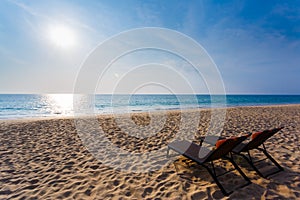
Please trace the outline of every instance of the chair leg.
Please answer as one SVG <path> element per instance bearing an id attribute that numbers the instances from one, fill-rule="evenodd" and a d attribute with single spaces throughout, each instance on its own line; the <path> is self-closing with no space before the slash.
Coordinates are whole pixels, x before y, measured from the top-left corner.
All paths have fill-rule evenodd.
<path id="1" fill-rule="evenodd" d="M 236 190 L 233 190 L 229 192 L 228 193 L 219 181 L 217 176 L 214 170 L 213 162 L 212 164 L 213 170 L 212 170 L 208 167 L 204 165 L 201 166 L 205 167 L 212 177 L 224 195 L 227 196 L 234 192 Z M 250 179 L 246 176 L 234 161 L 232 158 L 226 157 L 232 164 L 235 168 L 240 174 L 244 179 L 246 182 L 247 183 L 236 188 L 235 189 L 241 188 L 246 186 L 252 183 Z"/>
<path id="2" fill-rule="evenodd" d="M 277 173 L 284 170 L 279 164 L 280 163 L 276 162 L 276 160 L 265 150 L 263 150 L 263 152 L 269 160 L 271 160 L 276 167 L 279 169 L 275 171 L 264 176 L 267 177 L 269 176 Z"/>
<path id="3" fill-rule="evenodd" d="M 237 154 L 243 157 L 250 165 L 256 172 L 259 176 L 264 177 L 264 176 L 254 164 L 252 160 L 249 152 L 248 151 L 249 159 L 246 155 L 242 154 Z"/>
<path id="4" fill-rule="evenodd" d="M 219 181 L 216 175 L 210 168 L 204 165 L 201 166 L 205 167 L 215 182 L 220 189 L 222 193 L 226 196 L 230 195 L 233 191 L 229 192 L 227 192 Z"/>
<path id="5" fill-rule="evenodd" d="M 169 154 L 170 148 L 168 146 L 167 153 L 166 157 L 169 158 Z"/>
<path id="6" fill-rule="evenodd" d="M 233 159 L 234 158 L 227 158 L 232 164 L 239 173 L 244 179 L 247 183 L 244 185 L 240 187 L 243 187 L 252 183 L 251 181 L 239 167 Z"/>
<path id="7" fill-rule="evenodd" d="M 265 175 L 261 173 L 259 169 L 256 167 L 251 158 L 251 156 L 249 152 L 248 151 L 249 159 L 246 155 L 242 154 L 236 154 L 242 156 L 250 165 L 257 173 L 260 176 L 264 178 L 266 178 L 271 175 L 272 175 L 281 171 L 283 171 L 283 169 L 271 156 L 267 151 L 262 149 L 257 149 L 263 152 L 266 156 L 269 159 L 275 164 L 278 169 L 277 171 L 270 173 Z"/>
<path id="8" fill-rule="evenodd" d="M 233 190 L 229 192 L 228 193 L 220 182 L 217 175 L 216 174 L 214 168 L 213 161 L 212 164 L 212 169 L 204 164 L 198 164 L 204 167 L 209 173 L 213 179 L 214 181 L 220 189 L 224 196 L 227 196 L 234 192 L 236 190 Z M 252 184 L 251 183 L 250 179 L 246 176 L 234 161 L 232 158 L 227 158 L 233 165 L 235 168 L 237 170 L 247 183 L 237 188 L 241 188 L 250 184 Z M 179 176 L 178 170 L 179 171 L 175 163 L 179 160 L 175 160 L 173 163 L 176 171 Z"/>
<path id="9" fill-rule="evenodd" d="M 207 166 L 203 164 L 201 164 L 197 163 L 200 165 L 204 167 L 209 173 L 217 185 L 220 189 L 222 193 L 226 196 L 230 195 L 233 191 L 229 192 L 227 192 L 219 181 L 215 173 Z M 177 160 L 176 159 L 173 163 L 176 171 L 177 173 L 177 175 L 179 175 L 178 171 L 179 171 L 175 163 L 176 163 Z"/>

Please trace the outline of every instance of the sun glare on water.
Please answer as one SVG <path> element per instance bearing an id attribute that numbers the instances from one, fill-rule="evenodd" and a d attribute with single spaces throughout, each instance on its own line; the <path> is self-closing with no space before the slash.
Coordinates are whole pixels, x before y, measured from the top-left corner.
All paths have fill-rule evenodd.
<path id="1" fill-rule="evenodd" d="M 73 95 L 71 94 L 48 94 L 47 97 L 49 103 L 51 107 L 52 113 L 57 114 L 67 114 L 72 112 L 73 108 Z"/>
<path id="2" fill-rule="evenodd" d="M 74 46 L 75 42 L 75 37 L 74 33 L 71 29 L 66 26 L 60 25 L 54 25 L 56 26 L 51 26 L 49 29 L 49 38 L 53 43 L 59 47 L 64 48 Z"/>

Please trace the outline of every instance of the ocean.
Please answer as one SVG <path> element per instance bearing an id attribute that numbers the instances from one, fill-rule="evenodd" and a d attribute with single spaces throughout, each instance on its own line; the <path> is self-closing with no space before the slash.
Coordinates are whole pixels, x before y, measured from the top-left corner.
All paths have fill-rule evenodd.
<path id="1" fill-rule="evenodd" d="M 295 104 L 300 104 L 300 95 L 225 95 L 227 96 L 216 95 L 212 96 L 208 95 L 179 95 L 143 94 L 141 95 L 101 95 L 89 96 L 94 100 L 92 105 L 95 113 L 103 114 L 116 113 L 139 112 L 147 111 L 164 110 L 186 109 L 199 108 L 224 107 L 249 106 L 274 105 Z M 74 96 L 71 94 L 0 94 L 0 119 L 34 118 L 39 117 L 70 116 L 74 115 L 74 109 L 77 110 L 73 105 L 80 106 L 80 103 L 73 104 L 73 100 Z M 86 95 L 76 95 L 76 99 L 86 99 Z"/>

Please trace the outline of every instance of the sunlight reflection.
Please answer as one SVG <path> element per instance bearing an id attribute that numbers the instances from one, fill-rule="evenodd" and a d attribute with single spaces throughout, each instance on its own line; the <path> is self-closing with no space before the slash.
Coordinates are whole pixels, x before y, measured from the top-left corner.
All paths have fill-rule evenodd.
<path id="1" fill-rule="evenodd" d="M 72 113 L 73 109 L 73 94 L 48 94 L 47 97 L 48 101 L 50 104 L 51 108 L 50 108 L 52 113 L 57 114 L 68 114 Z"/>

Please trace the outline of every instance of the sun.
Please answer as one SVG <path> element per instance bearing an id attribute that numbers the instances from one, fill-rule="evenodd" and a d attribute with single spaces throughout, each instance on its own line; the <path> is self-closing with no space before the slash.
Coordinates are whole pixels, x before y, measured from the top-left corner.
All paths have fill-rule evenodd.
<path id="1" fill-rule="evenodd" d="M 65 48 L 74 46 L 75 42 L 75 37 L 74 33 L 71 29 L 66 26 L 62 25 L 54 25 L 56 26 L 51 26 L 49 29 L 49 38 L 53 43 L 54 44 L 59 47 Z"/>

